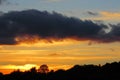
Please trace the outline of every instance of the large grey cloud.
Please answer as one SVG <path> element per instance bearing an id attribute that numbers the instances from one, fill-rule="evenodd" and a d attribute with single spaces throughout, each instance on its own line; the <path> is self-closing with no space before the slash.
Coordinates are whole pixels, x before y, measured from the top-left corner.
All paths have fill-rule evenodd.
<path id="1" fill-rule="evenodd" d="M 53 40 L 56 39 L 61 40 L 65 38 L 70 38 L 78 40 L 90 40 L 100 42 L 109 42 L 120 41 L 120 29 L 119 25 L 110 25 L 114 28 L 108 33 L 105 33 L 104 28 L 108 28 L 109 27 L 103 24 L 99 25 L 94 23 L 91 21 L 85 20 L 87 21 L 83 21 L 79 19 L 72 17 L 62 16 L 64 15 L 55 12 L 51 13 L 50 13 L 46 11 L 40 12 L 42 11 L 34 10 L 26 10 L 24 11 L 17 11 L 6 13 L 3 14 L 5 15 L 0 16 L 0 44 L 15 44 L 19 43 L 15 40 L 16 36 L 26 35 L 26 34 L 31 36 L 35 35 L 39 36 L 43 39 L 47 39 L 52 38 Z M 22 37 L 21 38 L 22 40 Z"/>

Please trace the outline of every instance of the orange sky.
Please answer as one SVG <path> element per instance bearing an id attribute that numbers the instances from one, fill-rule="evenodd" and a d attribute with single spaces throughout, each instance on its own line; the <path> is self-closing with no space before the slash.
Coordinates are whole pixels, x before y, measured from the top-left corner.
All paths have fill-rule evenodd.
<path id="1" fill-rule="evenodd" d="M 15 70 L 19 69 L 23 71 L 28 70 L 33 67 L 35 67 L 39 68 L 39 66 L 43 64 L 47 64 L 48 65 L 50 69 L 52 69 L 56 70 L 61 68 L 66 69 L 67 69 L 77 64 L 83 65 L 84 64 L 104 64 L 108 62 L 120 61 L 120 39 L 119 35 L 120 29 L 120 24 L 116 24 L 120 22 L 120 4 L 119 6 L 120 0 L 115 0 L 117 1 L 111 0 L 75 0 L 77 1 L 71 0 L 17 0 L 2 0 L 2 2 L 0 2 L 0 29 L 1 27 L 0 34 L 0 38 L 1 42 L 0 49 L 0 72 L 5 73 L 3 74 L 9 73 L 14 70 Z M 80 35 L 85 35 L 84 37 L 86 41 L 82 40 L 81 39 Z M 67 26 L 72 26 L 69 29 L 67 32 Z M 83 31 L 81 26 L 85 26 L 83 25 L 87 26 L 83 29 Z M 52 28 L 56 27 L 52 31 L 51 27 L 52 25 Z M 3 45 L 5 44 L 13 44 L 11 45 Z M 96 25 L 96 29 L 94 29 L 95 24 Z M 50 29 L 45 30 L 46 27 Z M 98 43 L 99 41 L 105 43 Z M 90 40 L 94 39 L 93 40 L 95 41 L 88 41 Z M 39 17 L 43 15 L 43 18 Z M 24 17 L 24 12 L 25 12 L 26 17 L 25 15 Z M 76 28 L 79 26 L 81 28 Z M 105 31 L 106 33 L 108 35 L 105 35 Z M 29 9 L 33 9 L 34 10 L 29 10 Z M 114 41 L 118 41 L 119 42 L 114 42 Z M 56 38 L 60 38 L 60 40 L 58 39 Z M 79 34 L 77 33 L 82 32 Z M 79 37 L 79 41 L 78 38 L 76 37 Z M 90 39 L 86 39 L 89 38 L 90 36 Z M 106 43 L 104 41 L 105 39 Z M 69 16 L 68 18 L 66 17 Z M 40 25 L 39 23 L 40 20 Z M 117 25 L 112 25 L 115 24 Z M 109 28 L 104 28 L 107 27 Z M 75 30 L 78 29 L 80 30 Z M 39 37 L 41 36 L 42 38 Z"/>
<path id="2" fill-rule="evenodd" d="M 42 41 L 32 44 L 33 43 L 25 44 L 27 43 L 22 43 L 18 45 L 1 45 L 0 48 L 0 54 L 1 52 L 0 61 L 0 72 L 7 73 L 11 72 L 11 70 L 21 69 L 22 70 L 28 70 L 32 67 L 34 67 L 34 66 L 38 68 L 39 66 L 43 64 L 47 64 L 50 68 L 51 69 L 58 69 L 60 68 L 67 69 L 76 64 L 81 64 L 79 65 L 86 64 L 96 64 L 96 65 L 100 64 L 104 64 L 107 62 L 119 61 L 120 59 L 120 46 L 119 48 L 120 43 L 119 42 L 109 43 L 98 43 L 87 41 L 78 41 L 67 39 L 66 40 L 54 42 L 52 43 L 40 42 Z"/>

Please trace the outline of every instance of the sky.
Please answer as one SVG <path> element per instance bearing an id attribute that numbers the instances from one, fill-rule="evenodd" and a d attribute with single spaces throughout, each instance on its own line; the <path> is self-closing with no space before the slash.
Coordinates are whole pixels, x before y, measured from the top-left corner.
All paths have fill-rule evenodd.
<path id="1" fill-rule="evenodd" d="M 50 69 L 54 69 L 56 70 L 60 68 L 67 69 L 71 67 L 76 64 L 82 65 L 87 64 L 95 64 L 97 65 L 102 64 L 102 65 L 108 62 L 119 61 L 120 61 L 120 23 L 119 25 L 120 17 L 120 4 L 119 6 L 120 1 L 118 0 L 63 0 L 0 0 L 0 56 L 0 72 L 7 73 L 16 69 L 27 70 L 34 66 L 38 68 L 39 68 L 39 66 L 43 64 L 47 64 L 48 65 Z"/>

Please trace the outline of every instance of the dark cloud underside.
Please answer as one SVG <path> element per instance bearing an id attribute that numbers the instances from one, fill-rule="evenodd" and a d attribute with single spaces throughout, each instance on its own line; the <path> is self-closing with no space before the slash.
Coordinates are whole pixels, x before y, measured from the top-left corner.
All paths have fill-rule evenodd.
<path id="1" fill-rule="evenodd" d="M 40 12 L 42 11 L 34 10 L 26 10 L 24 11 L 16 11 L 3 14 L 5 15 L 0 16 L 0 44 L 15 44 L 19 43 L 15 40 L 16 37 L 24 35 L 27 35 L 31 36 L 31 37 L 36 35 L 43 39 L 47 39 L 52 38 L 53 40 L 56 39 L 72 38 L 75 37 L 77 37 L 73 39 L 80 40 L 91 40 L 99 42 L 109 42 L 120 41 L 120 25 L 112 25 L 110 26 L 114 28 L 109 33 L 105 33 L 104 28 L 107 28 L 107 26 L 102 24 L 103 25 L 100 25 L 96 24 L 91 21 L 83 21 L 79 19 L 72 17 L 62 16 L 64 15 L 55 12 L 51 13 L 50 13 L 46 11 Z M 22 37 L 21 38 L 22 40 Z"/>

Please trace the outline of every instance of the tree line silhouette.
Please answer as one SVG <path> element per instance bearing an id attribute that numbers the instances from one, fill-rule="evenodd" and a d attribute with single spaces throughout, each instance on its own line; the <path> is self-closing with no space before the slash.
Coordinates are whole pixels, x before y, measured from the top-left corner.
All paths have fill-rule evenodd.
<path id="1" fill-rule="evenodd" d="M 68 70 L 60 69 L 56 71 L 52 70 L 47 73 L 44 73 L 38 72 L 36 68 L 34 67 L 32 68 L 28 71 L 22 72 L 19 70 L 14 71 L 9 74 L 2 75 L 4 74 L 0 73 L 0 80 L 120 80 L 120 62 L 114 62 L 112 63 L 106 63 L 106 64 L 101 66 L 101 65 L 76 65 L 69 69 Z"/>

